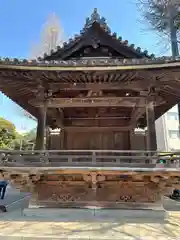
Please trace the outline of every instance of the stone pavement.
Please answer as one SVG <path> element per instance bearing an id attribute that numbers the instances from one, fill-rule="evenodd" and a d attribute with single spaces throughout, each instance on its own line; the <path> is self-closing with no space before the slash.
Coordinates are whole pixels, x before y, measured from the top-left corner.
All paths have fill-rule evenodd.
<path id="1" fill-rule="evenodd" d="M 36 217 L 26 217 L 21 215 L 20 212 L 17 211 L 6 214 L 1 214 L 0 225 L 0 239 L 27 239 L 25 238 L 34 239 L 91 239 L 95 240 L 108 239 L 118 239 L 137 240 L 144 239 L 150 240 L 154 239 L 163 240 L 175 240 L 179 239 L 180 233 L 180 212 L 170 212 L 169 216 L 166 222 L 158 223 L 145 223 L 142 218 L 140 223 L 128 223 L 123 221 L 117 222 L 105 222 L 106 220 L 91 222 L 84 219 L 84 221 L 79 221 L 77 216 L 77 221 L 72 221 L 70 215 L 69 220 L 70 221 L 64 222 L 60 218 L 58 222 L 56 221 L 34 218 Z"/>
<path id="2" fill-rule="evenodd" d="M 172 201 L 174 200 L 165 199 L 165 209 L 171 208 L 172 209 L 168 217 L 165 222 L 155 222 L 151 223 L 147 222 L 143 219 L 139 220 L 136 222 L 114 221 L 110 221 L 106 219 L 103 219 L 95 221 L 89 221 L 85 216 L 82 222 L 82 216 L 77 217 L 75 221 L 70 215 L 68 221 L 64 221 L 63 218 L 59 218 L 58 221 L 52 220 L 47 218 L 45 219 L 32 216 L 31 217 L 23 216 L 19 210 L 7 213 L 0 213 L 0 239 L 7 240 L 5 239 L 10 239 L 14 240 L 19 239 L 32 239 L 36 240 L 45 239 L 74 239 L 93 240 L 110 239 L 114 240 L 118 239 L 129 240 L 166 240 L 174 240 L 180 239 L 180 203 Z M 12 191 L 9 193 L 13 195 Z M 118 210 L 119 212 L 122 210 Z"/>
<path id="3" fill-rule="evenodd" d="M 176 201 L 171 199 L 167 197 L 164 197 L 163 204 L 164 208 L 168 211 L 180 211 L 180 201 Z"/>
<path id="4" fill-rule="evenodd" d="M 20 192 L 18 190 L 10 188 L 8 188 L 4 199 L 0 199 L 0 212 L 5 211 L 13 211 L 17 209 L 18 211 L 18 209 L 22 211 L 23 209 L 28 207 L 31 196 L 31 194 L 30 193 L 26 193 Z"/>

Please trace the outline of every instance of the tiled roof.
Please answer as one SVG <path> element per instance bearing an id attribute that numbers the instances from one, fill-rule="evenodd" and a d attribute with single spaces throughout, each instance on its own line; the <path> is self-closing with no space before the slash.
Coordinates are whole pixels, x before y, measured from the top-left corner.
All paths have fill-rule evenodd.
<path id="1" fill-rule="evenodd" d="M 140 47 L 135 47 L 135 45 L 133 44 L 129 44 L 128 40 L 123 40 L 121 36 L 117 36 L 117 33 L 115 32 L 111 32 L 111 30 L 107 23 L 106 18 L 100 16 L 100 15 L 98 12 L 97 8 L 94 8 L 93 12 L 91 15 L 91 17 L 86 18 L 85 24 L 83 28 L 78 35 L 74 35 L 74 38 L 70 38 L 67 42 L 64 42 L 62 47 L 58 45 L 56 50 L 52 50 L 51 53 L 52 54 L 56 52 L 62 52 L 73 45 L 77 42 L 82 38 L 83 34 L 85 34 L 88 30 L 93 24 L 94 23 L 98 23 L 102 29 L 110 35 L 115 39 L 119 41 L 119 43 L 124 45 L 126 46 L 137 53 L 138 55 L 139 53 L 142 57 L 153 58 L 155 57 L 154 53 L 149 55 L 147 50 L 143 51 L 142 51 Z M 49 55 L 45 53 L 44 56 L 44 58 L 48 57 Z"/>
<path id="2" fill-rule="evenodd" d="M 178 56 L 175 60 L 171 57 L 158 57 L 160 58 L 149 59 L 151 58 L 133 59 L 110 59 L 104 58 L 106 59 L 101 58 L 95 59 L 97 58 L 92 59 L 74 60 L 66 60 L 68 61 L 60 60 L 53 60 L 49 61 L 43 60 L 33 60 L 21 59 L 13 58 L 15 59 L 7 58 L 0 58 L 0 67 L 3 65 L 9 65 L 30 66 L 68 66 L 118 66 L 126 65 L 124 66 L 131 65 L 147 65 L 151 64 L 155 65 L 160 64 L 174 63 L 175 65 L 180 62 L 180 60 Z"/>

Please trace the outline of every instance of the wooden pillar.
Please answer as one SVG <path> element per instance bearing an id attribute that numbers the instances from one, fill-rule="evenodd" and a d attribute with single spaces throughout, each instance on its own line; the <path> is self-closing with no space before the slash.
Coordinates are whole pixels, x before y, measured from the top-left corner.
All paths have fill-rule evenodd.
<path id="1" fill-rule="evenodd" d="M 47 108 L 45 107 L 41 107 L 43 108 L 39 108 L 39 115 L 37 128 L 36 143 L 35 149 L 38 150 L 44 150 L 45 148 L 45 139 L 46 123 L 46 118 Z"/>
<path id="2" fill-rule="evenodd" d="M 130 146 L 130 150 L 134 150 L 134 128 L 131 128 L 133 129 L 129 130 L 128 134 L 129 133 Z"/>
<path id="3" fill-rule="evenodd" d="M 46 148 L 47 150 L 51 149 L 51 143 L 50 132 L 49 127 L 46 127 Z"/>
<path id="4" fill-rule="evenodd" d="M 157 141 L 156 136 L 155 121 L 154 104 L 154 102 L 152 101 L 147 101 L 146 107 L 146 111 L 147 127 L 147 150 L 150 151 L 156 151 L 157 149 Z"/>
<path id="5" fill-rule="evenodd" d="M 64 147 L 64 141 L 65 129 L 63 128 L 61 128 L 60 135 L 60 149 L 64 149 L 65 145 Z"/>
<path id="6" fill-rule="evenodd" d="M 60 149 L 64 149 L 65 145 L 64 147 L 64 137 L 65 133 L 64 124 L 64 113 L 63 109 L 59 108 L 58 111 L 58 120 L 57 118 L 58 125 L 60 128 L 61 129 L 60 134 Z"/>

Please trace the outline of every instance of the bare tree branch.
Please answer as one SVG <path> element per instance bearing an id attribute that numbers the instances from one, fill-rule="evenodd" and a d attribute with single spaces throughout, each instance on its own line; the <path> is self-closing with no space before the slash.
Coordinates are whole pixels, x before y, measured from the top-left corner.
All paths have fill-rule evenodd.
<path id="1" fill-rule="evenodd" d="M 179 41 L 178 41 L 180 26 L 180 0 L 137 0 L 136 3 L 138 9 L 143 19 L 143 23 L 144 23 L 149 26 L 154 31 L 162 36 L 166 36 L 170 43 L 172 51 L 172 56 L 174 57 L 178 55 L 179 55 L 178 46 Z"/>

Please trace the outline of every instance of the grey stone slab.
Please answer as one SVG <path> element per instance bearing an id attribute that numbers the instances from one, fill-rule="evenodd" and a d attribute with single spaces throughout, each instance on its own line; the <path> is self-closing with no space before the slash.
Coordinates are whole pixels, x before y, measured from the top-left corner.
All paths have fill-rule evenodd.
<path id="1" fill-rule="evenodd" d="M 74 221 L 75 219 L 75 221 L 79 219 L 82 221 L 84 219 L 92 219 L 94 214 L 94 210 L 88 209 L 74 209 L 69 208 L 65 209 L 61 208 L 60 209 L 54 208 L 27 208 L 23 210 L 24 216 L 31 217 L 35 217 L 51 219 L 60 219 L 66 221 L 70 220 L 70 219 Z"/>
<path id="2" fill-rule="evenodd" d="M 26 196 L 27 194 L 28 196 L 28 193 L 24 193 L 20 192 L 22 193 L 15 193 L 11 194 L 11 193 L 6 194 L 4 199 L 2 201 L 0 198 L 0 204 L 3 205 L 8 205 L 15 201 L 16 201 Z"/>
<path id="3" fill-rule="evenodd" d="M 124 219 L 129 220 L 134 220 L 134 218 L 137 222 L 137 219 L 143 219 L 143 221 L 148 220 L 154 220 L 152 221 L 159 220 L 157 221 L 161 220 L 163 221 L 167 216 L 167 215 L 166 211 L 162 210 L 126 210 L 122 209 L 114 210 L 116 209 L 111 210 L 107 209 L 98 209 L 100 210 L 95 210 L 95 216 L 98 218 L 117 221 Z"/>
<path id="4" fill-rule="evenodd" d="M 166 211 L 180 211 L 180 202 L 169 198 L 170 197 L 164 197 L 163 202 L 163 206 Z"/>
<path id="5" fill-rule="evenodd" d="M 89 221 L 101 221 L 105 222 L 110 221 L 114 222 L 118 221 L 138 222 L 136 221 L 156 222 L 164 221 L 167 217 L 167 215 L 166 211 L 162 210 L 134 210 L 112 209 L 66 209 L 60 208 L 62 209 L 38 208 L 27 208 L 29 209 L 24 209 L 24 216 L 32 218 L 33 217 L 37 218 L 38 219 L 52 219 L 66 222 L 73 221 L 79 221 L 83 222 L 84 220 Z"/>
<path id="6" fill-rule="evenodd" d="M 9 211 L 13 211 L 17 209 L 23 209 L 28 207 L 29 206 L 29 202 L 31 197 L 31 195 L 30 193 L 26 193 L 20 192 L 14 193 L 8 192 L 3 200 L 0 200 L 0 207 L 1 211 L 5 212 Z"/>

